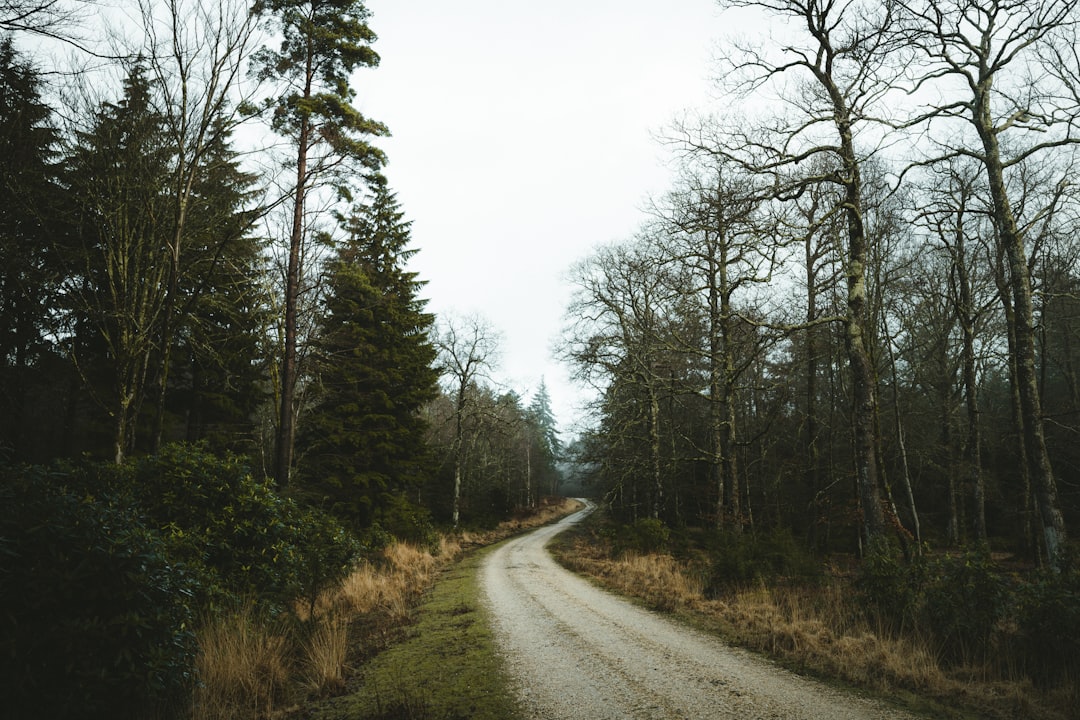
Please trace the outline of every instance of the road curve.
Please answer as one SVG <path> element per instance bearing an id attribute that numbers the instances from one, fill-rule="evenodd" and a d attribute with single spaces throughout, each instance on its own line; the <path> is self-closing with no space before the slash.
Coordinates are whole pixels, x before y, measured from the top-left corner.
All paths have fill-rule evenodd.
<path id="1" fill-rule="evenodd" d="M 753 655 L 636 606 L 594 586 L 556 564 L 544 547 L 551 538 L 585 517 L 592 509 L 592 505 L 566 519 L 504 543 L 487 557 L 481 569 L 481 584 L 493 619 L 497 640 L 516 684 L 523 707 L 530 718 L 588 720 L 730 718 L 743 720 L 820 719 L 859 720 L 913 718 L 900 711 L 792 674 Z"/>

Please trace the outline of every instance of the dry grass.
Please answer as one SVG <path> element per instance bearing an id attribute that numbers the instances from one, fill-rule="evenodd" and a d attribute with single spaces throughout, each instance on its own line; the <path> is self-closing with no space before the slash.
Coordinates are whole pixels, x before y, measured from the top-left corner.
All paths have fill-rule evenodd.
<path id="1" fill-rule="evenodd" d="M 629 596 L 640 598 L 654 608 L 692 615 L 741 645 L 773 655 L 789 664 L 884 692 L 905 691 L 916 697 L 935 699 L 947 706 L 964 706 L 985 717 L 1008 718 L 1080 718 L 1076 684 L 1056 690 L 1057 698 L 1036 692 L 1028 680 L 998 676 L 988 667 L 945 668 L 929 644 L 914 636 L 900 636 L 871 625 L 857 603 L 848 578 L 837 578 L 811 585 L 760 582 L 729 590 L 722 598 L 706 598 L 696 570 L 666 554 L 612 556 L 608 547 L 578 537 L 555 550 L 560 562 L 573 570 L 594 577 L 607 586 Z"/>
<path id="2" fill-rule="evenodd" d="M 302 644 L 305 674 L 308 687 L 318 695 L 332 694 L 343 690 L 345 686 L 346 663 L 349 647 L 348 621 L 340 615 L 330 615 L 317 620 L 309 635 Z"/>
<path id="3" fill-rule="evenodd" d="M 652 607 L 664 610 L 674 610 L 702 598 L 702 588 L 700 583 L 683 572 L 678 562 L 671 555 L 627 553 L 619 559 L 593 566 L 608 584 L 625 593 L 642 598 Z"/>
<path id="4" fill-rule="evenodd" d="M 193 719 L 198 720 L 242 720 L 268 717 L 273 711 L 289 680 L 288 641 L 281 629 L 261 620 L 250 604 L 205 623 L 198 635 L 199 652 L 195 664 L 200 682 L 193 699 Z"/>
<path id="5" fill-rule="evenodd" d="M 265 619 L 248 606 L 206 622 L 197 634 L 199 649 L 196 665 L 199 682 L 193 700 L 193 720 L 258 720 L 280 715 L 281 704 L 300 702 L 306 697 L 336 694 L 346 689 L 350 657 L 370 655 L 371 646 L 385 646 L 399 627 L 411 621 L 411 612 L 420 596 L 432 586 L 442 568 L 460 558 L 464 547 L 490 543 L 576 510 L 576 501 L 545 502 L 535 515 L 510 521 L 485 534 L 456 533 L 442 536 L 434 553 L 409 543 L 393 543 L 373 562 L 363 562 L 336 587 L 320 594 L 313 606 L 298 601 L 292 609 L 299 629 L 290 634 L 282 625 Z"/>
<path id="6" fill-rule="evenodd" d="M 513 518 L 499 524 L 496 528 L 486 531 L 461 531 L 456 535 L 462 547 L 468 547 L 489 545 L 521 532 L 544 525 L 584 507 L 579 501 L 567 498 L 546 497 L 541 499 L 537 507 L 519 514 Z"/>

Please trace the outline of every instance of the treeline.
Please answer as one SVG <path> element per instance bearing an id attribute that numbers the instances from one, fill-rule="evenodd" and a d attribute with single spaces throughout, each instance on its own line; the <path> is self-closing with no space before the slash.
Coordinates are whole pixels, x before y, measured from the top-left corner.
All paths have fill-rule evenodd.
<path id="1" fill-rule="evenodd" d="M 0 210 L 0 339 L 2 343 L 0 452 L 8 463 L 45 463 L 58 458 L 90 458 L 119 464 L 179 441 L 248 458 L 255 475 L 272 477 L 278 490 L 305 495 L 363 528 L 376 521 L 384 505 L 411 504 L 419 510 L 453 505 L 454 472 L 460 475 L 465 516 L 504 514 L 548 489 L 557 443 L 549 396 L 542 384 L 528 407 L 518 395 L 498 390 L 488 379 L 498 354 L 498 335 L 480 318 L 437 318 L 425 310 L 424 281 L 410 271 L 410 223 L 381 171 L 386 158 L 372 142 L 388 130 L 355 110 L 348 73 L 378 64 L 364 6 L 353 2 L 270 7 L 229 6 L 197 16 L 174 4 L 141 8 L 145 38 L 116 62 L 57 87 L 15 41 L 28 33 L 9 35 L 0 43 L 0 174 L 5 199 Z M 290 29 L 321 36 L 319 30 L 296 15 L 303 7 L 341 22 L 318 55 L 299 59 Z M 290 75 L 302 59 L 318 67 L 301 93 Z M 514 460 L 501 454 L 529 456 L 532 474 L 522 480 Z M 251 137 L 274 130 L 275 146 L 252 148 Z M 474 498 L 501 492 L 497 509 Z M 163 20 L 175 20 L 172 39 L 160 36 Z M 469 368 L 456 367 L 457 356 L 468 350 Z"/>
<path id="2" fill-rule="evenodd" d="M 0 139 L 0 505 L 0 619 L 4 693 L 16 714 L 93 717 L 173 716 L 190 711 L 196 631 L 213 617 L 246 601 L 268 616 L 288 615 L 395 538 L 428 545 L 437 541 L 436 528 L 493 524 L 556 490 L 559 446 L 547 391 L 542 384 L 528 401 L 489 382 L 498 340 L 482 319 L 437 318 L 425 309 L 424 282 L 409 270 L 410 223 L 381 171 L 387 159 L 376 143 L 389 129 L 356 110 L 354 81 L 379 60 L 364 3 L 353 0 L 136 4 L 122 29 L 136 39 L 92 48 L 76 32 L 77 10 L 15 1 L 0 11 Z M 43 67 L 45 52 L 19 51 L 44 37 L 75 48 L 85 67 Z"/>
<path id="3" fill-rule="evenodd" d="M 1080 398 L 1077 381 L 1080 322 L 1076 171 L 1080 68 L 1072 51 L 1077 9 L 1075 2 L 981 3 L 926 0 L 912 4 L 721 2 L 721 6 L 759 11 L 776 24 L 772 40 L 722 46 L 718 84 L 732 101 L 727 115 L 682 121 L 667 138 L 683 168 L 674 189 L 654 202 L 638 235 L 599 249 L 577 266 L 565 354 L 598 390 L 600 423 L 578 450 L 620 516 L 731 531 L 783 527 L 816 550 L 865 551 L 867 544 L 890 538 L 914 554 L 928 540 L 938 547 L 995 547 L 1060 569 L 1067 564 L 1067 528 L 1080 520 Z"/>

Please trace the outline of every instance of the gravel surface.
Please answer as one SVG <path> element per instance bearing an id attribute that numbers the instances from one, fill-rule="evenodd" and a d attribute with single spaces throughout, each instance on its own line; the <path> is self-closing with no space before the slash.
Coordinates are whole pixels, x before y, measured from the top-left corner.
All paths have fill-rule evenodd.
<path id="1" fill-rule="evenodd" d="M 579 720 L 641 718 L 838 719 L 914 718 L 907 713 L 793 674 L 751 654 L 641 608 L 596 587 L 558 565 L 544 548 L 550 539 L 591 512 L 591 506 L 557 523 L 504 543 L 486 559 L 479 575 L 494 622 L 498 643 L 512 673 L 528 718 Z"/>

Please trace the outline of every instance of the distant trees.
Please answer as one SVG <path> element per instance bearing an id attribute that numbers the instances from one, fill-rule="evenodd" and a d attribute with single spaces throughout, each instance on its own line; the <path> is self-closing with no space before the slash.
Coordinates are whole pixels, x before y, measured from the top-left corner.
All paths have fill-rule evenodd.
<path id="1" fill-rule="evenodd" d="M 462 488 L 467 454 L 466 439 L 467 419 L 477 403 L 473 396 L 478 389 L 478 382 L 491 368 L 495 360 L 496 338 L 494 329 L 478 316 L 465 318 L 448 318 L 439 329 L 436 344 L 439 355 L 439 366 L 448 383 L 448 394 L 452 400 L 452 420 L 453 430 L 450 443 L 453 469 L 452 502 L 451 518 L 455 527 L 459 524 Z"/>
<path id="2" fill-rule="evenodd" d="M 536 492 L 551 495 L 558 495 L 561 475 L 557 467 L 562 455 L 562 446 L 546 382 L 542 379 L 526 411 L 530 448 L 530 469 L 534 462 L 536 467 Z M 530 476 L 526 494 L 529 497 L 532 485 Z"/>

